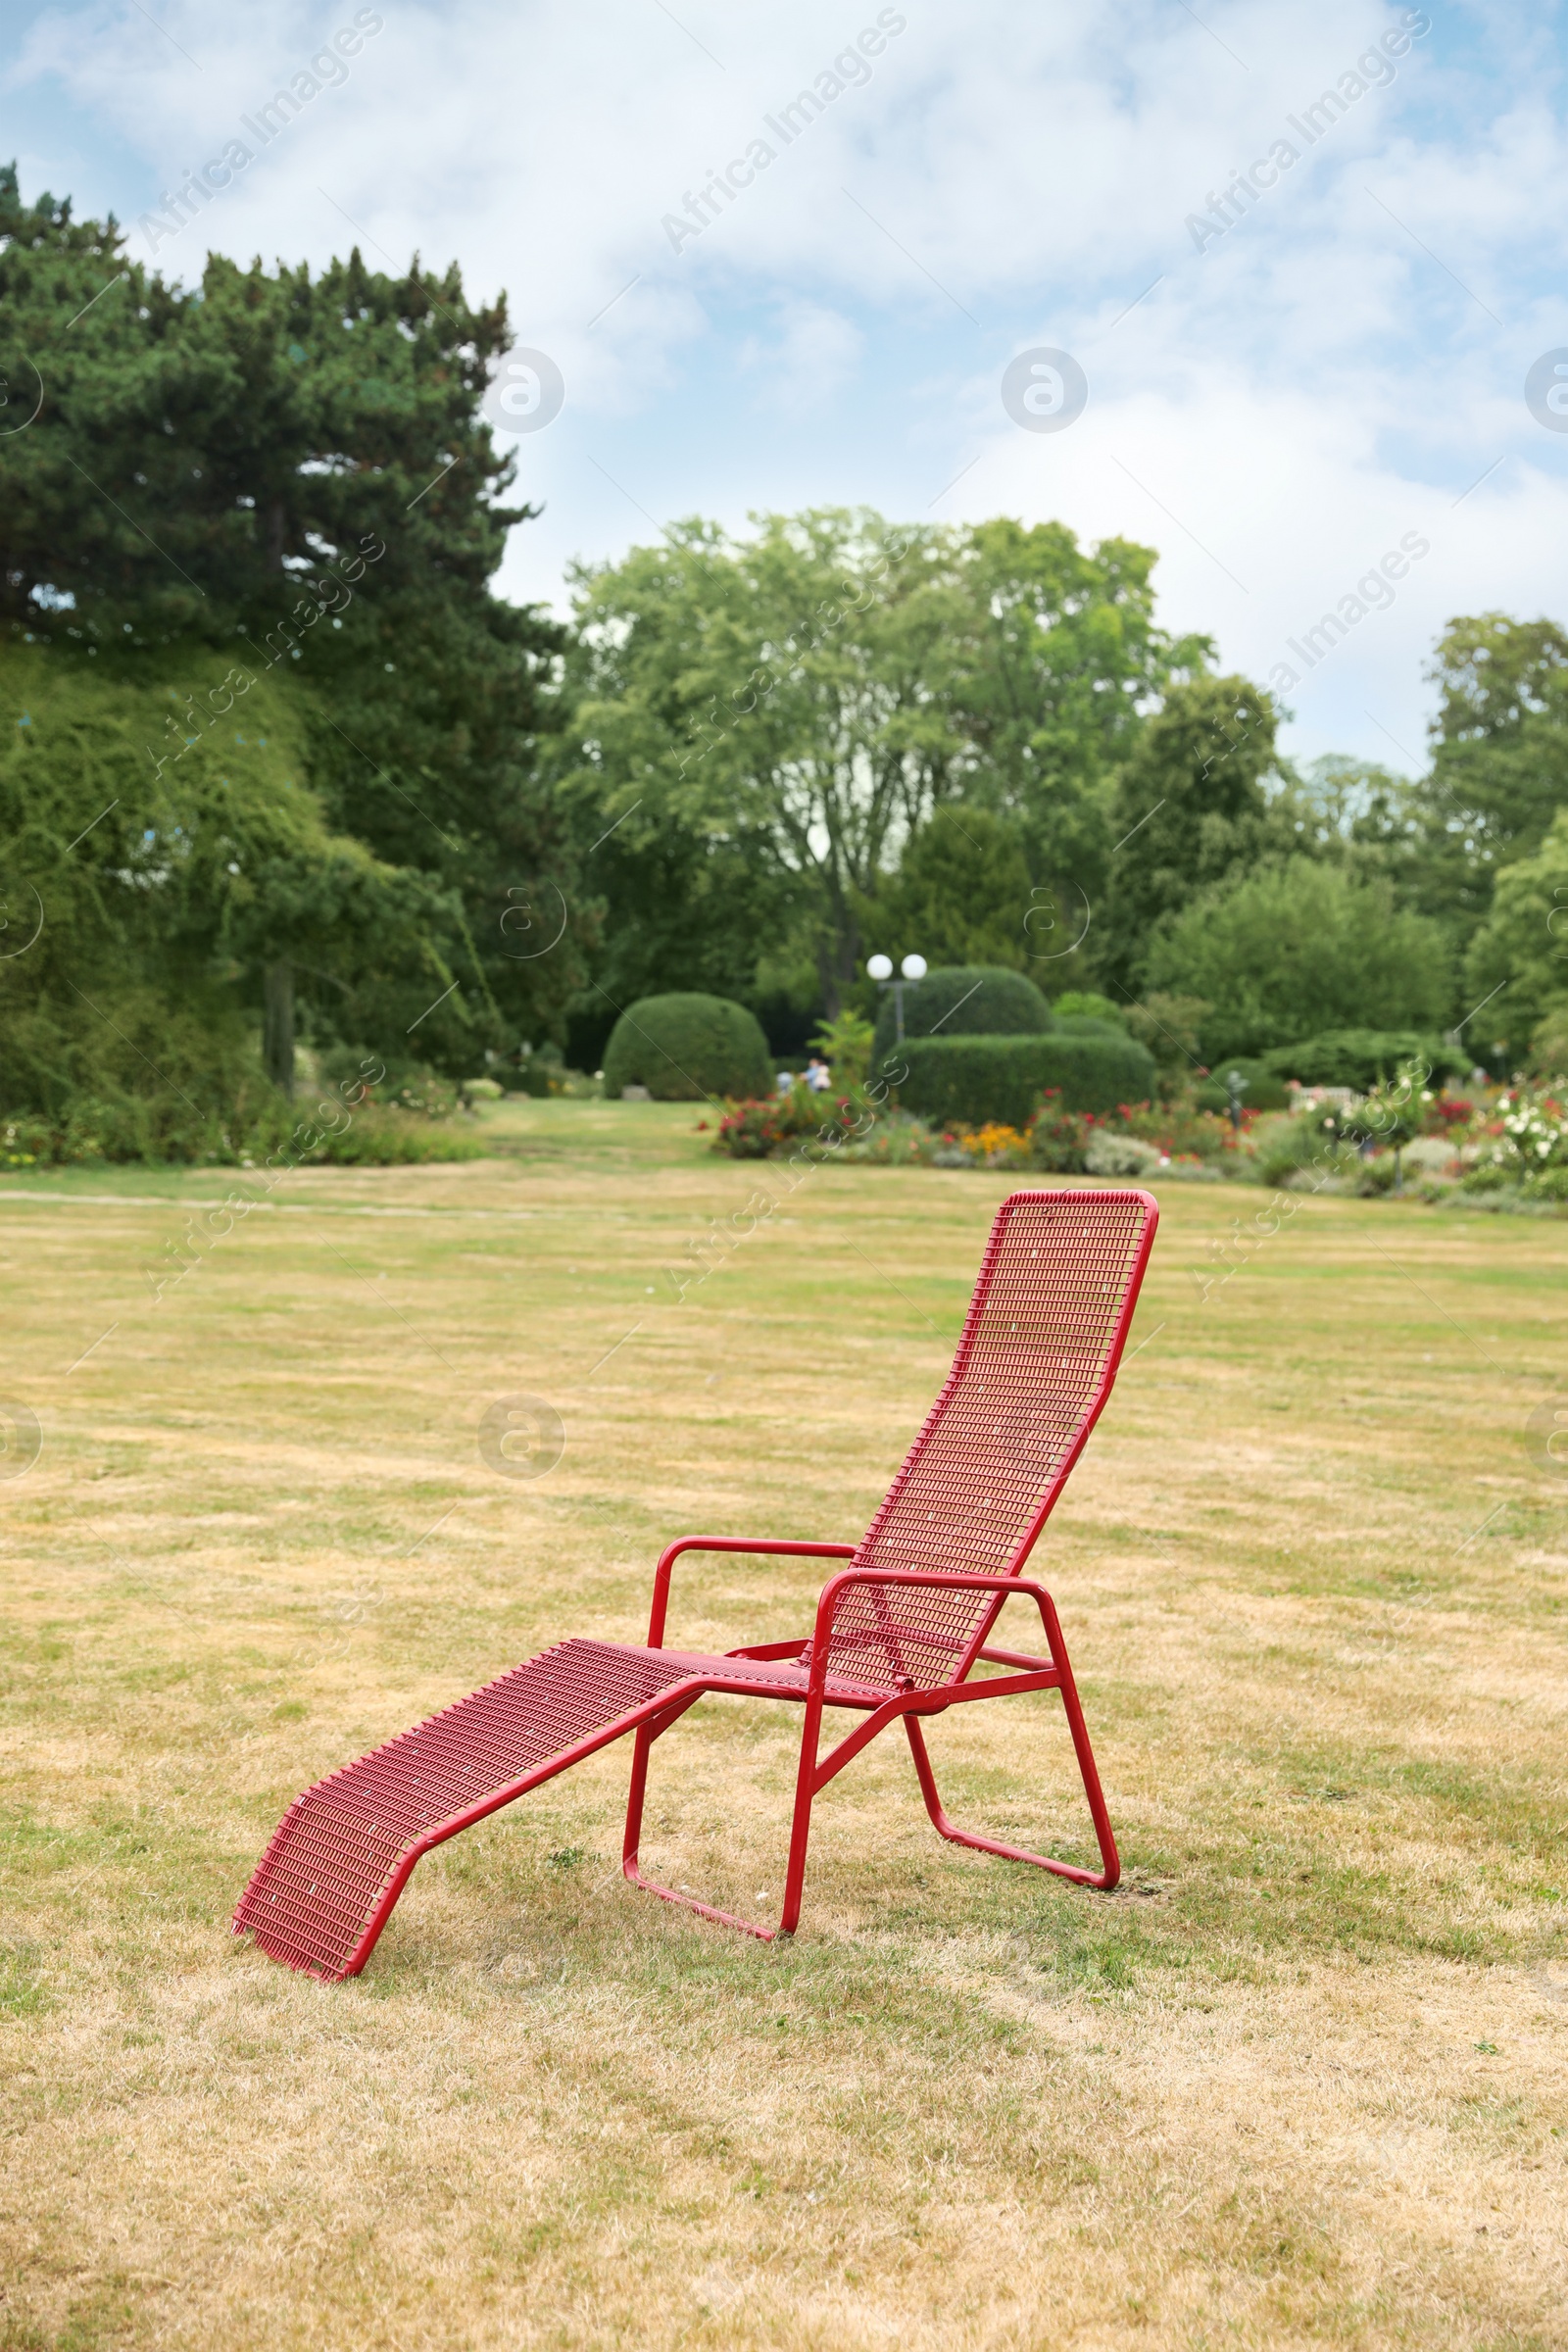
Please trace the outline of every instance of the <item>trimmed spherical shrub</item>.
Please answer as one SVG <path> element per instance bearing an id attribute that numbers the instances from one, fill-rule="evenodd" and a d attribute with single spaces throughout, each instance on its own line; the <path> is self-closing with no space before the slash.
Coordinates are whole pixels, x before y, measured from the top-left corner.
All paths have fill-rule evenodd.
<path id="1" fill-rule="evenodd" d="M 905 1035 L 912 1039 L 938 1034 L 1042 1034 L 1054 1027 L 1051 1007 L 1041 991 L 1024 974 L 1005 967 L 958 966 L 933 969 L 922 980 L 904 983 Z M 887 1054 L 896 1043 L 897 1017 L 892 989 L 886 989 L 879 1008 L 873 1048 L 873 1063 Z"/>
<path id="2" fill-rule="evenodd" d="M 773 1073 L 763 1033 L 754 1014 L 735 1002 L 701 993 L 675 993 L 639 1000 L 619 1016 L 606 1049 L 603 1066 L 605 1096 L 615 1100 L 626 1086 L 642 1085 L 656 1101 L 697 1101 L 711 1097 L 756 1098 L 772 1093 Z"/>
<path id="3" fill-rule="evenodd" d="M 892 1058 L 891 1070 L 905 1070 L 896 1085 L 901 1106 L 929 1121 L 978 1126 L 994 1121 L 1023 1128 L 1048 1089 L 1058 1090 L 1061 1109 L 1104 1113 L 1152 1097 L 1155 1068 L 1147 1051 L 1129 1037 L 1053 1034 L 1042 1036 L 971 1036 L 907 1039 Z"/>

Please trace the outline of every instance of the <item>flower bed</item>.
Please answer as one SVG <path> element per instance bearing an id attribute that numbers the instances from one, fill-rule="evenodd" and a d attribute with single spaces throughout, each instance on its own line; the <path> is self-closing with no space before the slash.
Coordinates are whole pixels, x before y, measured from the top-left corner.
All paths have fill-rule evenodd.
<path id="1" fill-rule="evenodd" d="M 826 1096 L 796 1087 L 785 1098 L 727 1105 L 712 1146 L 737 1157 L 761 1157 L 788 1148 L 798 1156 L 882 1166 L 926 1166 L 1035 1175 L 1087 1175 L 1113 1182 L 1164 1180 L 1252 1182 L 1280 1189 L 1380 1198 L 1395 1195 L 1427 1204 L 1464 1201 L 1490 1209 L 1568 1214 L 1568 1112 L 1560 1092 L 1520 1087 L 1501 1091 L 1487 1103 L 1429 1089 L 1425 1067 L 1416 1064 L 1363 1097 L 1329 1090 L 1291 1112 L 1243 1111 L 1239 1125 L 1188 1102 L 1122 1103 L 1106 1114 L 1067 1109 L 1058 1089 L 1045 1090 L 1034 1115 L 1022 1122 L 932 1123 L 887 1106 L 886 1090 L 875 1084 Z"/>
<path id="2" fill-rule="evenodd" d="M 1486 1119 L 1474 1165 L 1460 1183 L 1465 1195 L 1497 1195 L 1513 1189 L 1524 1201 L 1547 1205 L 1568 1205 L 1568 1113 L 1559 1095 L 1553 1090 L 1519 1087 L 1503 1091 L 1490 1119 Z"/>
<path id="3" fill-rule="evenodd" d="M 715 1129 L 711 1149 L 736 1158 L 765 1158 L 785 1145 L 807 1136 L 815 1136 L 824 1122 L 824 1098 L 798 1084 L 788 1094 L 770 1098 L 728 1102 Z M 698 1122 L 699 1133 L 708 1130 L 708 1120 Z"/>
<path id="4" fill-rule="evenodd" d="M 876 1130 L 898 1128 L 930 1140 L 921 1122 L 885 1110 L 887 1086 L 874 1082 L 830 1093 L 816 1092 L 798 1082 L 787 1094 L 771 1098 L 727 1102 L 712 1135 L 711 1150 L 738 1158 L 763 1158 L 791 1146 L 810 1156 L 877 1156 L 862 1150 Z M 710 1132 L 709 1120 L 698 1121 L 698 1132 Z"/>

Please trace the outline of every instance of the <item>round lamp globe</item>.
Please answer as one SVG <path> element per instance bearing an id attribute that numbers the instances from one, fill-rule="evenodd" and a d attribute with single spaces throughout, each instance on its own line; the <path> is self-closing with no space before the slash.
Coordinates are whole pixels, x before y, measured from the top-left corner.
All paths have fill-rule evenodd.
<path id="1" fill-rule="evenodd" d="M 866 968 L 869 977 L 877 981 L 883 981 L 891 978 L 893 970 L 891 958 L 881 954 L 875 954 L 868 958 Z"/>
<path id="2" fill-rule="evenodd" d="M 928 968 L 926 959 L 918 954 L 911 954 L 905 956 L 902 963 L 902 974 L 906 980 L 916 981 L 925 976 Z"/>

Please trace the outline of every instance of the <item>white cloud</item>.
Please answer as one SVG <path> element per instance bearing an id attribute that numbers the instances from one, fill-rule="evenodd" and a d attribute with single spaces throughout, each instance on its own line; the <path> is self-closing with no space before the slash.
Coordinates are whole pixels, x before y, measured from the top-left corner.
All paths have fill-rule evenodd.
<path id="1" fill-rule="evenodd" d="M 358 236 L 372 263 L 460 260 L 471 295 L 507 289 L 517 339 L 554 355 L 568 386 L 559 422 L 518 444 L 519 485 L 547 514 L 514 535 L 502 579 L 509 593 L 555 598 L 571 554 L 611 555 L 671 515 L 865 499 L 903 516 L 1060 515 L 1089 539 L 1119 531 L 1159 546 L 1163 620 L 1215 634 L 1224 660 L 1263 676 L 1295 634 L 1410 528 L 1429 536 L 1432 553 L 1296 693 L 1298 748 L 1394 756 L 1381 724 L 1420 753 L 1430 639 L 1448 614 L 1489 605 L 1566 614 L 1560 567 L 1568 446 L 1527 416 L 1520 386 L 1532 359 L 1568 336 L 1561 273 L 1568 229 L 1556 39 L 1537 9 L 1449 10 L 1309 147 L 1286 127 L 1410 13 L 1373 0 L 1326 0 L 1307 13 L 1257 0 L 1093 11 L 978 0 L 961 10 L 803 0 L 793 9 L 637 0 L 453 0 L 445 6 L 387 5 L 341 86 L 323 90 L 158 260 L 191 277 L 204 248 L 319 262 Z M 349 0 L 215 15 L 196 0 L 160 0 L 157 26 L 127 0 L 65 3 L 33 18 L 12 83 L 55 85 L 146 172 L 114 200 L 131 223 L 356 16 Z M 997 384 L 1011 354 L 1036 342 L 1073 350 L 1092 383 L 1088 413 L 1062 435 L 1023 434 L 1002 413 Z M 858 79 L 786 144 L 763 125 L 876 22 L 904 19 Z M 1301 159 L 1200 254 L 1184 222 L 1284 135 Z M 776 153 L 676 254 L 660 223 L 760 135 Z"/>
<path id="2" fill-rule="evenodd" d="M 758 405 L 778 411 L 821 407 L 852 378 L 865 345 L 862 330 L 840 313 L 807 301 L 790 301 L 783 305 L 779 331 L 771 340 L 749 335 L 740 347 L 737 364 L 759 380 Z"/>

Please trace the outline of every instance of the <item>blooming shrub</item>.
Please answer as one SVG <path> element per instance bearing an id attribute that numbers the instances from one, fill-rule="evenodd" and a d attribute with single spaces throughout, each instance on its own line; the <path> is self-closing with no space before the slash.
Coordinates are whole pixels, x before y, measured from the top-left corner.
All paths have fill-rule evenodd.
<path id="1" fill-rule="evenodd" d="M 977 1130 L 960 1132 L 956 1140 L 967 1157 L 989 1166 L 1024 1165 L 1028 1162 L 1031 1151 L 1031 1133 L 1001 1122 L 989 1122 Z"/>
<path id="2" fill-rule="evenodd" d="M 1155 1146 L 1126 1133 L 1102 1128 L 1090 1138 L 1085 1153 L 1085 1165 L 1089 1173 L 1111 1178 L 1139 1178 L 1159 1165 L 1163 1156 Z"/>
<path id="3" fill-rule="evenodd" d="M 961 1138 L 952 1132 L 935 1132 L 908 1113 L 893 1112 L 877 1117 L 866 1133 L 853 1134 L 839 1147 L 830 1140 L 808 1147 L 812 1156 L 868 1165 L 972 1165 L 961 1148 Z"/>
<path id="4" fill-rule="evenodd" d="M 822 1124 L 823 1108 L 820 1098 L 799 1084 L 785 1096 L 727 1102 L 710 1149 L 740 1159 L 767 1157 L 783 1145 L 806 1135 L 815 1135 Z"/>
<path id="5" fill-rule="evenodd" d="M 1144 1102 L 1119 1106 L 1118 1121 L 1124 1132 L 1155 1147 L 1159 1155 L 1174 1161 L 1193 1160 L 1211 1163 L 1238 1150 L 1236 1131 L 1227 1116 L 1175 1101 L 1164 1104 Z M 1261 1114 L 1244 1106 L 1242 1134 L 1249 1138 Z"/>
<path id="6" fill-rule="evenodd" d="M 1568 1111 L 1555 1092 L 1521 1086 L 1504 1092 L 1497 1104 L 1497 1115 L 1486 1122 L 1484 1143 L 1476 1164 L 1463 1181 L 1466 1192 L 1485 1194 L 1518 1186 L 1528 1200 L 1556 1202 L 1568 1200 Z"/>
<path id="7" fill-rule="evenodd" d="M 1083 1172 L 1087 1139 L 1097 1123 L 1093 1114 L 1070 1111 L 1063 1107 L 1060 1089 L 1047 1089 L 1029 1130 L 1031 1156 L 1036 1166 L 1054 1173 Z"/>
<path id="8" fill-rule="evenodd" d="M 1521 1087 L 1505 1094 L 1499 1106 L 1501 1131 L 1494 1143 L 1492 1155 L 1495 1162 L 1511 1172 L 1536 1174 L 1544 1167 L 1568 1164 L 1568 1115 L 1555 1094 Z"/>
<path id="9" fill-rule="evenodd" d="M 878 1082 L 867 1088 L 853 1087 L 831 1096 L 816 1092 L 798 1081 L 786 1096 L 727 1102 L 710 1148 L 737 1158 L 764 1158 L 785 1146 L 804 1142 L 812 1155 L 836 1156 L 845 1149 L 863 1143 L 888 1116 L 885 1110 L 886 1087 Z M 912 1128 L 920 1124 L 910 1119 L 904 1123 Z M 858 1150 L 857 1158 L 868 1155 Z"/>

